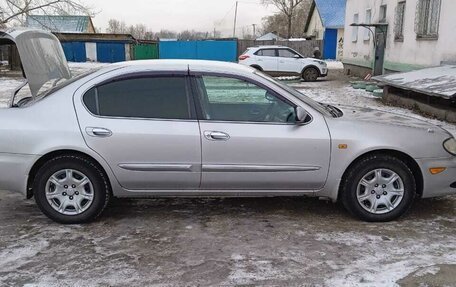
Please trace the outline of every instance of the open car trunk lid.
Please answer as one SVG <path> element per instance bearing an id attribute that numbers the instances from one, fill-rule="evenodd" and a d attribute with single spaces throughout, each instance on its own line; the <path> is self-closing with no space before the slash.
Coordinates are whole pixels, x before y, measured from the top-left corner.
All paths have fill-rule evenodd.
<path id="1" fill-rule="evenodd" d="M 23 71 L 27 80 L 33 97 L 36 97 L 43 85 L 52 80 L 56 81 L 64 79 L 71 79 L 71 74 L 62 47 L 58 39 L 52 34 L 45 31 L 22 28 L 15 28 L 4 31 L 0 31 L 0 45 L 9 44 L 15 44 L 18 50 L 21 61 Z"/>

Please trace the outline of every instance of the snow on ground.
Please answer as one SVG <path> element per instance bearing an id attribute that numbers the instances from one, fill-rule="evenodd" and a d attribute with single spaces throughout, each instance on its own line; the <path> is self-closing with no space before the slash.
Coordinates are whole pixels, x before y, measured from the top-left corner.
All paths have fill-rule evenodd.
<path id="1" fill-rule="evenodd" d="M 166 199 L 136 200 L 117 199 L 112 202 L 100 220 L 91 224 L 68 226 L 53 223 L 41 213 L 34 202 L 22 200 L 20 195 L 0 191 L 0 286 L 42 286 L 53 287 L 76 286 L 306 286 L 397 286 L 404 278 L 411 283 L 404 286 L 420 286 L 422 277 L 434 275 L 434 279 L 427 280 L 422 286 L 454 286 L 451 276 L 456 272 L 455 209 L 456 200 L 450 198 L 418 201 L 407 216 L 390 223 L 367 223 L 351 218 L 342 208 L 316 199 L 300 198 Z M 435 284 L 447 276 L 449 284 Z"/>
<path id="2" fill-rule="evenodd" d="M 339 61 L 336 61 L 326 60 L 327 65 L 329 70 L 340 70 L 344 68 L 343 63 Z"/>
<path id="3" fill-rule="evenodd" d="M 0 108 L 5 107 L 7 107 L 10 98 L 15 88 L 19 86 L 21 82 L 21 81 L 17 79 L 11 78 L 0 77 Z"/>

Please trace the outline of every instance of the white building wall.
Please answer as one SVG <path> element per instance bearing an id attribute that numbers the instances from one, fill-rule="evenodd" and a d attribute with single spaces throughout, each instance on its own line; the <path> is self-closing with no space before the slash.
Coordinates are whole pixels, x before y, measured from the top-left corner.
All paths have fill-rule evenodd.
<path id="1" fill-rule="evenodd" d="M 131 53 L 132 52 L 131 49 L 131 45 L 129 44 L 125 44 L 125 54 L 126 52 L 125 57 L 127 62 L 128 61 L 132 60 Z"/>
<path id="2" fill-rule="evenodd" d="M 385 56 L 385 69 L 397 71 L 404 71 L 422 67 L 439 65 L 443 62 L 456 62 L 456 23 L 454 15 L 456 11 L 456 1 L 452 0 L 441 0 L 441 8 L 439 26 L 439 36 L 437 40 L 429 40 L 417 39 L 415 31 L 415 19 L 417 4 L 417 0 L 406 0 L 406 5 L 404 29 L 404 38 L 402 42 L 394 40 L 394 28 L 396 9 L 398 0 L 347 0 L 345 29 L 344 58 L 345 63 L 368 67 L 372 67 L 374 56 L 374 51 L 373 38 L 365 42 L 364 35 L 365 28 L 358 27 L 358 41 L 352 42 L 352 31 L 357 28 L 349 27 L 353 22 L 354 14 L 358 12 L 360 21 L 365 23 L 366 10 L 371 8 L 372 14 L 372 23 L 378 23 L 380 6 L 386 4 L 387 6 L 387 13 L 386 22 L 389 23 Z"/>
<path id="3" fill-rule="evenodd" d="M 316 36 L 315 39 L 318 40 L 323 40 L 324 34 L 325 29 L 322 23 L 320 15 L 317 8 L 315 8 L 310 20 L 307 32 L 307 36 Z"/>
<path id="4" fill-rule="evenodd" d="M 337 42 L 338 40 L 337 47 L 336 59 L 340 62 L 343 58 L 344 48 L 343 50 L 345 38 L 344 31 L 344 29 L 342 28 L 340 29 L 338 29 Z"/>
<path id="5" fill-rule="evenodd" d="M 85 42 L 86 50 L 86 55 L 87 61 L 96 62 L 97 62 L 97 50 L 96 43 Z"/>

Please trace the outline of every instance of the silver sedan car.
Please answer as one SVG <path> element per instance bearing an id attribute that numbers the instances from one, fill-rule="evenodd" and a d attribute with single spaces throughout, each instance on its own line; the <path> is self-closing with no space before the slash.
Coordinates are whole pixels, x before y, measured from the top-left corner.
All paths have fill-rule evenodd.
<path id="1" fill-rule="evenodd" d="M 389 221 L 403 215 L 418 197 L 425 198 L 454 194 L 456 190 L 456 141 L 451 134 L 439 127 L 411 118 L 364 108 L 338 107 L 316 102 L 297 91 L 253 69 L 235 64 L 204 61 L 172 60 L 138 61 L 113 64 L 72 79 L 59 41 L 49 33 L 27 30 L 11 30 L 0 35 L 0 43 L 14 43 L 18 47 L 31 95 L 17 101 L 13 95 L 9 109 L 0 109 L 0 189 L 20 192 L 27 198 L 34 197 L 43 214 L 60 223 L 81 223 L 93 220 L 101 214 L 111 197 L 212 196 L 233 197 L 272 196 L 313 196 L 342 202 L 349 212 L 365 221 Z"/>

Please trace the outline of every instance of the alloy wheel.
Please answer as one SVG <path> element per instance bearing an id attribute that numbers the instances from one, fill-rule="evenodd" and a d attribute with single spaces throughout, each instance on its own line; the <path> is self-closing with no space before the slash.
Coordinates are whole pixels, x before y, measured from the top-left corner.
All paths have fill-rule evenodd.
<path id="1" fill-rule="evenodd" d="M 45 188 L 46 199 L 53 209 L 62 214 L 67 215 L 79 215 L 88 209 L 92 204 L 94 197 L 94 191 L 93 184 L 87 176 L 81 172 L 71 169 L 64 169 L 53 174 L 47 181 Z"/>
<path id="2" fill-rule="evenodd" d="M 356 193 L 358 202 L 365 210 L 373 214 L 384 214 L 392 211 L 401 203 L 404 196 L 404 184 L 402 179 L 398 174 L 391 170 L 387 169 L 376 169 L 371 171 L 370 171 L 362 177 L 358 184 Z"/>

